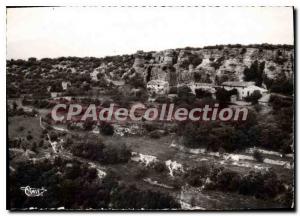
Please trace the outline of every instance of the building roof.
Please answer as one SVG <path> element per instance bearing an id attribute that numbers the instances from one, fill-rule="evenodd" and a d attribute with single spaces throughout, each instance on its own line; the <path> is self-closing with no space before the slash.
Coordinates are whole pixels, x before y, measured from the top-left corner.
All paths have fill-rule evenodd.
<path id="1" fill-rule="evenodd" d="M 212 83 L 204 83 L 200 82 L 202 83 L 198 82 L 197 82 L 192 83 L 196 86 L 216 86 Z"/>
<path id="2" fill-rule="evenodd" d="M 238 87 L 247 87 L 252 85 L 256 85 L 255 84 L 254 82 L 247 82 L 231 81 L 226 81 L 228 82 L 224 82 L 220 85 L 223 86 Z"/>
<path id="3" fill-rule="evenodd" d="M 255 90 L 259 90 L 261 92 L 268 92 L 268 90 L 254 85 L 250 85 L 252 86 L 247 86 L 247 89 L 250 89 L 254 91 Z"/>
<path id="4" fill-rule="evenodd" d="M 163 85 L 168 84 L 168 82 L 161 80 L 151 80 L 146 84 L 149 85 Z"/>

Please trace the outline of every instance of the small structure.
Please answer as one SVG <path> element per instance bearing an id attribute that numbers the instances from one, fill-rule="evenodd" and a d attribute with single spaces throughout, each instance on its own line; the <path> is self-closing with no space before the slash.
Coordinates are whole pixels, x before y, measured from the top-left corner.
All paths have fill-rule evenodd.
<path id="1" fill-rule="evenodd" d="M 163 61 L 164 64 L 167 65 L 171 65 L 173 64 L 173 60 L 175 57 L 174 51 L 170 49 L 168 50 L 166 50 L 164 54 Z"/>
<path id="2" fill-rule="evenodd" d="M 215 85 L 211 83 L 202 83 L 194 82 L 196 83 L 192 83 L 188 86 L 191 88 L 193 94 L 196 94 L 196 90 L 199 89 L 203 90 L 207 92 L 211 92 L 209 93 L 215 94 L 216 91 L 215 86 Z"/>
<path id="3" fill-rule="evenodd" d="M 50 92 L 51 96 L 51 98 L 56 98 L 60 96 L 61 96 L 61 92 Z"/>
<path id="4" fill-rule="evenodd" d="M 141 89 L 139 88 L 133 88 L 133 90 L 132 88 L 130 92 L 132 96 L 133 94 L 135 97 L 141 93 Z"/>
<path id="5" fill-rule="evenodd" d="M 68 87 L 71 86 L 71 82 L 67 81 L 62 81 L 61 86 L 62 84 L 62 88 L 64 91 L 67 90 Z"/>
<path id="6" fill-rule="evenodd" d="M 169 83 L 165 81 L 161 80 L 152 80 L 147 83 L 147 90 L 149 95 L 151 96 L 160 95 L 164 95 L 168 93 L 169 89 Z"/>
<path id="7" fill-rule="evenodd" d="M 269 90 L 256 86 L 254 82 L 223 82 L 221 85 L 223 88 L 229 91 L 235 89 L 238 91 L 237 100 L 242 100 L 246 97 L 250 96 L 255 91 L 259 91 L 263 96 L 267 94 Z"/>

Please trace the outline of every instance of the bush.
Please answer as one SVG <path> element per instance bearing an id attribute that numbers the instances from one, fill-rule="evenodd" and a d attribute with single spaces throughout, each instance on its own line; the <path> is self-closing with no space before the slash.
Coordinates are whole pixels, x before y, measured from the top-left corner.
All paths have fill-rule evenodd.
<path id="1" fill-rule="evenodd" d="M 206 91 L 202 89 L 196 89 L 195 91 L 197 99 L 198 98 L 204 98 L 205 97 L 212 98 L 212 94 L 208 91 Z"/>
<path id="2" fill-rule="evenodd" d="M 229 191 L 233 192 L 239 190 L 240 180 L 241 182 L 239 174 L 233 171 L 228 170 L 224 170 L 218 175 L 216 184 L 217 188 L 218 188 L 223 191 Z"/>
<path id="3" fill-rule="evenodd" d="M 247 102 L 251 102 L 253 105 L 258 103 L 258 101 L 262 96 L 263 95 L 259 92 L 261 91 L 255 90 L 251 95 L 246 97 L 245 99 Z"/>
<path id="4" fill-rule="evenodd" d="M 210 65 L 212 67 L 216 70 L 218 70 L 222 64 L 222 62 L 223 62 L 225 58 L 223 56 L 219 58 L 214 62 L 211 62 Z"/>
<path id="5" fill-rule="evenodd" d="M 139 167 L 136 171 L 134 175 L 134 177 L 138 180 L 143 179 L 147 176 L 148 172 L 148 169 L 144 167 Z"/>
<path id="6" fill-rule="evenodd" d="M 147 132 L 151 132 L 159 128 L 159 126 L 158 125 L 151 122 L 145 122 L 144 127 L 145 128 Z"/>
<path id="7" fill-rule="evenodd" d="M 280 93 L 288 95 L 293 95 L 294 91 L 294 87 L 293 80 L 290 80 L 286 78 L 280 78 L 282 79 L 274 80 L 273 79 L 272 85 L 270 87 L 271 92 L 278 93 Z"/>
<path id="8" fill-rule="evenodd" d="M 159 173 L 161 173 L 167 170 L 167 168 L 165 164 L 165 163 L 158 161 L 160 162 L 156 162 L 153 166 L 154 170 Z"/>
<path id="9" fill-rule="evenodd" d="M 112 193 L 111 200 L 110 199 L 112 208 L 117 209 L 146 209 L 150 210 L 157 209 L 175 209 L 180 208 L 180 205 L 176 202 L 172 196 L 160 192 L 156 192 L 148 190 L 142 191 L 136 188 L 137 187 L 133 185 L 128 187 L 124 186 L 119 187 Z"/>
<path id="10" fill-rule="evenodd" d="M 105 149 L 104 147 L 103 152 L 102 158 L 103 157 L 100 161 L 107 164 L 112 164 L 123 163 L 128 162 L 131 156 L 131 152 L 126 146 L 124 143 L 115 143 L 113 144 L 105 145 Z"/>
<path id="11" fill-rule="evenodd" d="M 32 140 L 33 138 L 31 134 L 28 134 L 26 138 L 28 141 Z"/>
<path id="12" fill-rule="evenodd" d="M 51 132 L 49 136 L 51 141 L 54 142 L 54 141 L 58 141 L 58 137 L 57 133 L 53 132 Z"/>
<path id="13" fill-rule="evenodd" d="M 230 102 L 231 98 L 231 94 L 232 96 L 231 92 L 226 90 L 227 89 L 221 88 L 217 88 L 216 93 L 216 98 L 220 103 L 221 104 L 228 104 L 226 103 Z"/>
<path id="14" fill-rule="evenodd" d="M 83 126 L 84 130 L 88 131 L 91 130 L 92 130 L 94 123 L 92 120 L 86 120 L 85 122 L 84 120 Z"/>
<path id="15" fill-rule="evenodd" d="M 198 187 L 202 186 L 206 179 L 210 174 L 211 172 L 211 168 L 207 165 L 209 164 L 204 163 L 202 164 L 201 164 L 196 167 L 189 170 L 188 171 L 185 175 L 185 178 L 188 184 L 194 187 Z"/>
<path id="16" fill-rule="evenodd" d="M 155 102 L 164 104 L 165 103 L 170 103 L 170 99 L 166 96 L 160 96 L 156 98 Z"/>
<path id="17" fill-rule="evenodd" d="M 158 139 L 162 136 L 163 136 L 165 132 L 162 130 L 155 130 L 151 132 L 150 131 L 149 135 L 151 138 Z"/>
<path id="18" fill-rule="evenodd" d="M 88 159 L 96 161 L 102 161 L 103 159 L 103 151 L 104 147 L 103 143 L 78 143 L 71 146 L 71 152 L 76 156 L 82 157 Z"/>
<path id="19" fill-rule="evenodd" d="M 246 67 L 244 71 L 244 81 L 253 81 L 257 84 L 255 85 L 261 86 L 263 81 L 263 73 L 265 66 L 265 62 L 261 62 L 260 64 L 257 60 L 251 64 L 250 68 Z"/>
<path id="20" fill-rule="evenodd" d="M 244 46 L 241 50 L 240 54 L 242 55 L 246 53 L 247 51 L 247 50 Z"/>
<path id="21" fill-rule="evenodd" d="M 195 96 L 192 92 L 190 88 L 187 86 L 180 86 L 182 87 L 178 87 L 177 90 L 178 97 L 174 99 L 175 104 L 185 104 L 183 103 L 191 104 L 195 101 L 196 97 Z"/>
<path id="22" fill-rule="evenodd" d="M 126 82 L 135 88 L 145 88 L 145 85 L 143 77 L 142 77 L 138 75 L 135 76 Z"/>
<path id="23" fill-rule="evenodd" d="M 171 88 L 170 86 L 169 93 L 170 94 L 177 94 L 177 87 L 172 86 Z"/>
<path id="24" fill-rule="evenodd" d="M 24 131 L 25 128 L 23 126 L 19 126 L 21 127 L 18 127 L 18 131 L 20 132 Z"/>
<path id="25" fill-rule="evenodd" d="M 253 152 L 253 156 L 255 160 L 261 163 L 264 161 L 263 155 L 259 152 L 261 151 L 256 150 Z"/>
<path id="26" fill-rule="evenodd" d="M 110 136 L 114 134 L 114 127 L 110 124 L 106 122 L 102 122 L 100 125 L 100 133 L 107 136 Z"/>
<path id="27" fill-rule="evenodd" d="M 123 163 L 127 162 L 130 158 L 131 157 L 131 153 L 124 143 L 119 143 L 107 145 L 104 145 L 101 141 L 97 143 L 90 143 L 89 141 L 85 143 L 77 143 L 71 146 L 71 152 L 76 156 L 82 157 L 90 160 L 97 161 L 104 164 L 112 164 Z"/>
<path id="28" fill-rule="evenodd" d="M 251 172 L 247 175 L 242 178 L 240 184 L 239 193 L 245 195 L 253 195 L 257 198 L 265 199 L 272 198 L 273 198 L 281 192 L 283 191 L 283 187 L 282 183 L 278 178 L 276 174 L 272 171 L 270 171 L 264 174 L 263 174 L 259 172 Z"/>

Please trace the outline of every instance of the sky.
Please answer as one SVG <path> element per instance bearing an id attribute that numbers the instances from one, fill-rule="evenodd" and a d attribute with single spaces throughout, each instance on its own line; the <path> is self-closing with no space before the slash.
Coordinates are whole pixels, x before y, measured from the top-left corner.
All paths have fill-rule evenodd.
<path id="1" fill-rule="evenodd" d="M 26 59 L 30 57 L 42 58 L 47 57 L 73 56 L 84 57 L 89 56 L 100 57 L 111 55 L 132 54 L 138 50 L 151 51 L 156 51 L 173 48 L 194 47 L 202 47 L 207 45 L 226 44 L 258 44 L 262 43 L 281 44 L 293 44 L 293 9 L 289 7 L 219 7 L 153 8 L 127 8 L 120 7 L 116 8 L 98 7 L 48 7 L 44 8 L 7 8 L 7 59 Z"/>

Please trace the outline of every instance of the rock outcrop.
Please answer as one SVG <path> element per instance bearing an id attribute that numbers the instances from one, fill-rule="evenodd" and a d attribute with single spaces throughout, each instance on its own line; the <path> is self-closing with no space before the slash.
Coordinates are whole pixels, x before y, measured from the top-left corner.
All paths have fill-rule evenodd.
<path id="1" fill-rule="evenodd" d="M 152 80 L 160 80 L 168 82 L 170 87 L 180 84 L 193 82 L 208 83 L 212 83 L 228 81 L 243 81 L 244 71 L 246 67 L 250 68 L 253 62 L 264 63 L 265 66 L 263 71 L 264 75 L 271 79 L 275 79 L 279 76 L 291 77 L 293 73 L 293 61 L 294 55 L 292 46 L 252 45 L 254 46 L 232 46 L 221 46 L 200 48 L 171 49 L 158 52 L 147 52 L 139 51 L 134 55 L 135 59 L 131 70 L 124 74 L 126 76 L 130 75 L 132 77 L 136 74 L 143 77 L 145 84 Z"/>

